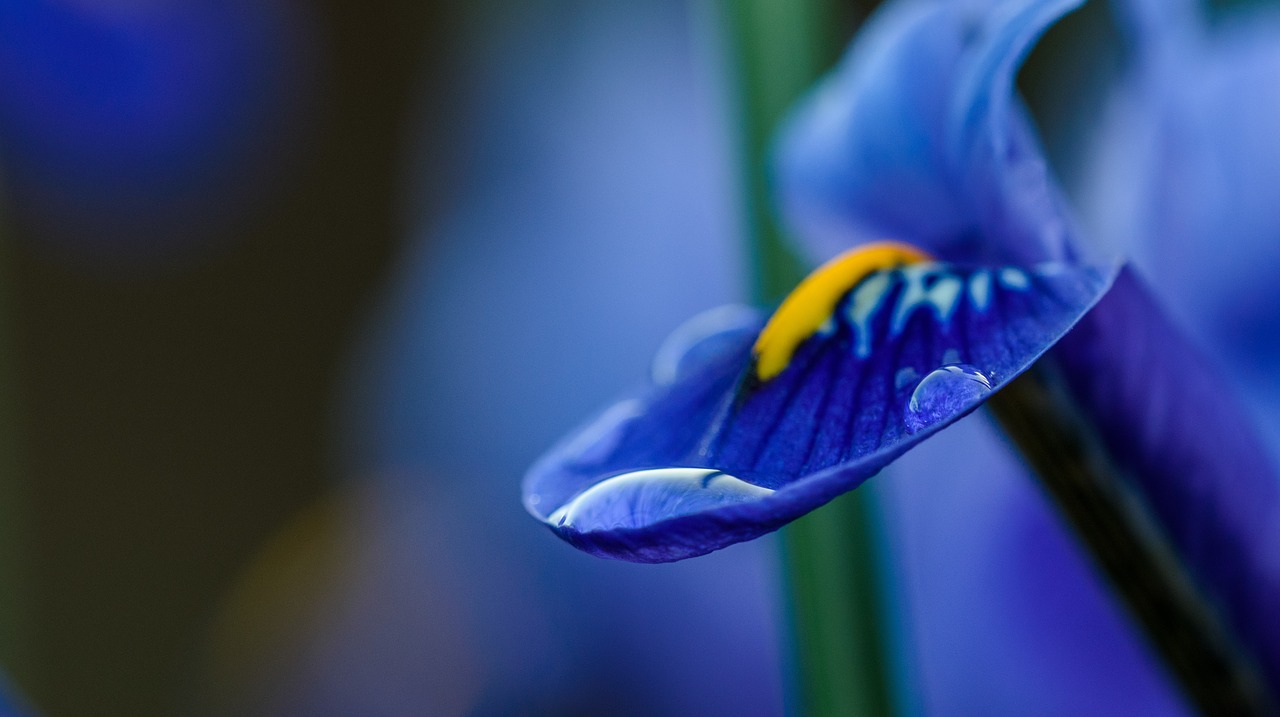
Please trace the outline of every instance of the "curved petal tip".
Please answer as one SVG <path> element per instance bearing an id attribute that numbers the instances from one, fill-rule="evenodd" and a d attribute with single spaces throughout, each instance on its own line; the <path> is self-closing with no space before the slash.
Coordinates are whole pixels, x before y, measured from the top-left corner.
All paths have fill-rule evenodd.
<path id="1" fill-rule="evenodd" d="M 1071 258 L 1069 213 L 1013 84 L 1017 69 L 1040 35 L 1058 19 L 1081 4 L 1083 0 L 923 0 L 886 3 L 860 34 L 839 67 L 793 112 L 781 131 L 773 155 L 773 172 L 782 216 L 795 235 L 810 244 L 818 256 L 830 255 L 834 249 L 880 236 L 895 236 L 915 243 L 948 260 L 988 257 L 1019 264 Z M 998 244 L 977 237 L 1004 237 Z"/>

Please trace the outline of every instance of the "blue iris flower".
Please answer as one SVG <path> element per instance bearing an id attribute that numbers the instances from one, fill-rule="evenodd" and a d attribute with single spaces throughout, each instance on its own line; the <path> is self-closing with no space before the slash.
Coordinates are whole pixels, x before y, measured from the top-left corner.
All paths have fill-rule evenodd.
<path id="1" fill-rule="evenodd" d="M 870 21 L 842 64 L 792 117 L 779 142 L 776 182 L 784 219 L 818 257 L 856 246 L 812 275 L 768 321 L 742 310 L 704 318 L 677 332 L 658 357 L 653 384 L 616 404 L 544 456 L 525 477 L 525 506 L 565 540 L 601 556 L 661 562 L 697 555 L 768 532 L 856 486 L 914 446 L 963 416 L 1047 353 L 1134 492 L 1143 498 L 1176 553 L 1275 686 L 1280 684 L 1280 615 L 1272 607 L 1280 588 L 1277 529 L 1280 524 L 1280 486 L 1266 453 L 1219 376 L 1163 314 L 1136 270 L 1097 262 L 1048 166 L 1028 113 L 1012 89 L 1015 72 L 1037 37 L 1081 0 L 921 1 L 890 3 Z M 1160 56 L 1170 27 L 1152 20 L 1134 23 L 1152 55 Z M 888 236 L 911 246 L 867 244 Z M 1133 18 L 1153 18 L 1135 3 Z"/>
<path id="2" fill-rule="evenodd" d="M 741 314 L 718 322 L 703 319 L 677 333 L 660 353 L 654 385 L 615 405 L 537 462 L 525 479 L 525 505 L 567 540 L 598 555 L 659 562 L 701 554 L 770 531 L 861 483 L 906 450 L 972 409 L 1055 345 L 1111 287 L 1115 271 L 1079 261 L 1065 213 L 1024 112 L 1010 90 L 1017 58 L 1066 4 L 1009 4 L 996 7 L 918 3 L 891 7 L 872 23 L 845 63 L 789 128 L 782 145 L 781 196 L 791 216 L 805 219 L 804 235 L 843 237 L 845 247 L 877 235 L 903 239 L 953 263 L 937 261 L 907 245 L 883 244 L 842 255 L 809 278 L 769 321 Z M 903 73 L 922 69 L 923 82 L 900 83 Z"/>

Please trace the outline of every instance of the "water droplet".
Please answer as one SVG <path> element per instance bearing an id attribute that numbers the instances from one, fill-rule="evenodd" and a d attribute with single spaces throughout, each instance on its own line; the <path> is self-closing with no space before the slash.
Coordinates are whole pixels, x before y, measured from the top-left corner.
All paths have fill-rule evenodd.
<path id="1" fill-rule="evenodd" d="M 702 468 L 663 468 L 629 472 L 606 479 L 579 494 L 546 518 L 553 525 L 573 528 L 583 532 L 639 527 L 663 520 L 726 505 L 753 501 L 772 494 L 773 490 L 752 484 L 717 470 Z"/>
<path id="2" fill-rule="evenodd" d="M 625 431 L 633 420 L 644 414 L 644 404 L 636 399 L 627 399 L 608 408 L 593 421 L 582 429 L 567 442 L 561 452 L 566 460 L 582 464 L 602 463 L 615 450 Z"/>
<path id="3" fill-rule="evenodd" d="M 952 417 L 969 408 L 992 390 L 990 382 L 984 374 L 968 364 L 954 364 L 944 366 L 929 373 L 916 386 L 905 408 L 904 419 L 908 432 L 915 433 Z"/>
<path id="4" fill-rule="evenodd" d="M 688 320 L 674 331 L 662 344 L 655 355 L 652 368 L 653 382 L 658 385 L 670 385 L 719 358 L 730 354 L 751 343 L 759 332 L 763 319 L 758 311 L 744 306 L 728 305 L 705 311 Z"/>

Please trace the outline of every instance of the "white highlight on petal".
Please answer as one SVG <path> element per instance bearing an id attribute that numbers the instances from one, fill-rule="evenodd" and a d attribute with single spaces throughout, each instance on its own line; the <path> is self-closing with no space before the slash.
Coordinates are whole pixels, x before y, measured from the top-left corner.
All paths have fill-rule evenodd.
<path id="1" fill-rule="evenodd" d="M 606 479 L 579 494 L 547 517 L 547 521 L 554 525 L 573 528 L 583 532 L 639 527 L 662 520 L 681 516 L 720 506 L 757 500 L 772 494 L 773 490 L 752 484 L 714 469 L 672 467 L 629 472 Z"/>
<path id="2" fill-rule="evenodd" d="M 922 264 L 901 268 L 900 273 L 903 278 L 905 287 L 902 295 L 898 302 L 891 329 L 894 334 L 901 333 L 911 315 L 920 307 L 928 307 L 932 308 L 940 323 L 946 324 L 950 319 L 956 307 L 965 283 L 958 277 L 941 270 L 935 265 Z M 926 288 L 926 280 L 933 278 L 934 282 L 932 286 Z"/>
<path id="3" fill-rule="evenodd" d="M 902 289 L 897 296 L 888 330 L 890 336 L 898 336 L 903 332 L 915 312 L 923 308 L 932 311 L 938 323 L 944 327 L 952 320 L 962 300 L 967 300 L 980 312 L 991 306 L 996 281 L 1006 289 L 1025 290 L 1031 288 L 1031 279 L 1025 271 L 1012 267 L 995 270 L 977 269 L 967 276 L 950 270 L 947 266 L 934 263 L 922 263 L 879 272 L 870 276 L 856 287 L 845 304 L 843 318 L 855 333 L 854 355 L 861 360 L 871 355 L 875 338 L 871 329 L 872 319 L 885 304 L 896 275 L 901 277 Z M 954 363 L 959 361 L 959 354 L 953 351 L 944 356 L 945 360 Z"/>
<path id="4" fill-rule="evenodd" d="M 826 338 L 834 334 L 837 328 L 837 324 L 833 315 L 828 317 L 819 327 L 816 332 L 816 335 Z"/>
<path id="5" fill-rule="evenodd" d="M 1005 267 L 1000 270 L 999 275 L 999 280 L 1002 285 L 1008 288 L 1016 290 L 1024 290 L 1030 287 L 1030 281 L 1026 273 L 1019 269 L 1011 267 Z"/>
<path id="6" fill-rule="evenodd" d="M 992 281 L 990 273 L 986 270 L 978 270 L 970 277 L 969 290 L 972 303 L 978 310 L 983 311 L 989 306 L 992 286 Z"/>
<path id="7" fill-rule="evenodd" d="M 864 280 L 853 293 L 846 310 L 847 318 L 856 335 L 856 355 L 860 358 L 866 358 L 871 353 L 871 338 L 870 319 L 880 305 L 890 284 L 890 272 L 881 271 Z"/>

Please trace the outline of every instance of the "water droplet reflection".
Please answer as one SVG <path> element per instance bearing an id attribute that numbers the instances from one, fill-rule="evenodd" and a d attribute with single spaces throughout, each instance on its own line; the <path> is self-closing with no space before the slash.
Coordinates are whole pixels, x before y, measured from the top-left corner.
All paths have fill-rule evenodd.
<path id="1" fill-rule="evenodd" d="M 973 366 L 966 364 L 951 364 L 932 371 L 917 384 L 906 405 L 904 419 L 908 432 L 915 433 L 957 415 L 991 392 L 992 386 L 987 377 Z"/>
<path id="2" fill-rule="evenodd" d="M 720 506 L 751 501 L 772 494 L 773 490 L 752 484 L 717 470 L 702 468 L 663 468 L 629 472 L 609 478 L 582 492 L 546 518 L 551 524 L 575 529 L 582 532 L 638 527 Z"/>

